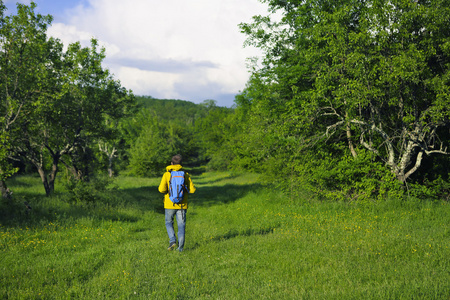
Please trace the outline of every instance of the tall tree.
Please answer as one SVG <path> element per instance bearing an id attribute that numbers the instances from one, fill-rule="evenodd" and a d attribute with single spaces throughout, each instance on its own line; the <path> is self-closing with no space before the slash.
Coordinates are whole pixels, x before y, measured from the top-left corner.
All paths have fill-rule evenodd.
<path id="1" fill-rule="evenodd" d="M 205 107 L 205 115 L 197 120 L 195 124 L 195 139 L 200 146 L 202 155 L 204 155 L 204 161 L 208 161 L 208 167 L 215 169 L 226 169 L 231 161 L 232 159 L 232 153 L 229 148 L 229 141 L 234 128 L 233 115 L 234 110 L 230 108 L 222 107 L 217 106 L 215 100 L 205 100 L 199 105 Z"/>
<path id="2" fill-rule="evenodd" d="M 69 45 L 68 50 L 60 56 L 56 56 L 59 60 L 54 66 L 48 82 L 55 80 L 53 94 L 46 95 L 39 107 L 33 111 L 32 118 L 38 126 L 27 126 L 24 144 L 27 148 L 21 149 L 24 154 L 37 168 L 48 194 L 53 191 L 59 162 L 62 161 L 78 180 L 88 175 L 88 167 L 92 158 L 92 148 L 97 141 L 110 139 L 113 129 L 108 125 L 107 118 L 110 122 L 125 116 L 133 100 L 133 96 L 111 77 L 108 71 L 102 68 L 101 64 L 104 57 L 104 49 L 97 50 L 97 40 L 92 40 L 91 48 L 82 48 L 79 43 Z M 51 167 L 47 175 L 43 158 L 46 152 L 51 162 Z"/>
<path id="3" fill-rule="evenodd" d="M 33 11 L 36 6 L 32 1 L 30 6 L 18 4 L 18 15 L 5 18 L 2 28 L 2 90 L 2 111 L 4 119 L 2 131 L 8 133 L 11 138 L 11 144 L 15 154 L 31 162 L 36 168 L 42 180 L 47 195 L 52 194 L 59 166 L 62 161 L 70 171 L 78 178 L 85 176 L 93 146 L 97 140 L 108 138 L 111 133 L 105 122 L 105 118 L 116 119 L 123 117 L 127 112 L 127 108 L 133 101 L 133 95 L 122 87 L 101 65 L 105 55 L 105 49 L 98 49 L 98 42 L 93 38 L 90 47 L 83 48 L 79 43 L 70 44 L 65 52 L 61 41 L 46 36 L 46 27 L 51 21 L 51 17 L 43 17 Z"/>
<path id="4" fill-rule="evenodd" d="M 22 132 L 22 120 L 27 118 L 30 110 L 38 104 L 40 96 L 43 92 L 41 88 L 43 81 L 41 75 L 51 53 L 52 41 L 48 41 L 45 33 L 48 25 L 52 20 L 50 16 L 44 16 L 34 13 L 35 4 L 27 5 L 17 4 L 17 15 L 8 16 L 4 15 L 6 8 L 0 0 L 0 98 L 1 102 L 0 111 L 0 134 L 2 141 L 1 173 L 4 174 L 0 177 L 2 194 L 5 195 L 6 187 L 5 179 L 13 170 L 7 160 L 11 155 L 11 147 L 15 145 Z"/>
<path id="5" fill-rule="evenodd" d="M 252 24 L 241 24 L 242 31 L 248 35 L 247 43 L 263 49 L 265 53 L 261 68 L 255 69 L 248 87 L 252 112 L 257 111 L 261 119 L 269 119 L 263 124 L 273 129 L 275 125 L 278 132 L 286 137 L 295 137 L 300 148 L 315 139 L 338 135 L 346 139 L 349 151 L 357 157 L 357 147 L 362 147 L 372 152 L 384 161 L 400 182 L 404 182 L 420 168 L 424 155 L 449 154 L 445 130 L 449 129 L 450 77 L 450 2 L 446 0 L 429 1 L 389 0 L 292 1 L 266 0 L 272 12 L 281 13 L 282 19 L 274 22 L 268 17 L 255 16 Z M 274 112 L 278 117 L 282 116 L 283 124 L 270 122 Z"/>
<path id="6" fill-rule="evenodd" d="M 129 169 L 132 174 L 140 176 L 152 176 L 159 175 L 170 162 L 171 157 L 177 153 L 182 154 L 186 159 L 191 158 L 192 146 L 193 138 L 189 128 L 182 126 L 173 122 L 160 122 L 156 116 L 147 120 L 146 126 L 142 130 L 130 150 L 130 162 Z"/>

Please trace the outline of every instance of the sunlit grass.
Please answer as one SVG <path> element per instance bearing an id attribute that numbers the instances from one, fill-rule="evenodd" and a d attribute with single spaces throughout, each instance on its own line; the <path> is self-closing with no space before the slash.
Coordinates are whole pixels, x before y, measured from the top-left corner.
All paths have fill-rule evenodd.
<path id="1" fill-rule="evenodd" d="M 14 176 L 8 180 L 8 185 L 13 187 L 13 193 L 21 195 L 45 195 L 45 191 L 41 179 L 37 176 Z"/>
<path id="2" fill-rule="evenodd" d="M 168 252 L 161 195 L 157 192 L 158 178 L 151 179 L 120 177 L 114 182 L 117 186 L 103 202 L 94 204 L 66 203 L 63 193 L 47 199 L 38 193 L 35 179 L 19 178 L 10 184 L 18 197 L 31 197 L 34 207 L 31 216 L 17 212 L 17 217 L 0 222 L 0 292 L 0 298 L 21 299 L 103 299 L 319 299 L 447 299 L 450 294 L 450 230 L 448 222 L 450 216 L 449 203 L 413 202 L 394 201 L 374 204 L 368 203 L 320 203 L 308 200 L 289 199 L 281 193 L 262 186 L 256 174 L 236 174 L 227 173 L 205 173 L 193 176 L 198 190 L 191 198 L 188 219 L 185 253 Z M 22 187 L 24 182 L 30 183 L 26 188 Z"/>

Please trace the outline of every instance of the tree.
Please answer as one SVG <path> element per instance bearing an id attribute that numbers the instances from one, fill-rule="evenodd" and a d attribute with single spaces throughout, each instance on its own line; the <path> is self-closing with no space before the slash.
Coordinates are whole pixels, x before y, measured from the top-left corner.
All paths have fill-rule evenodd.
<path id="1" fill-rule="evenodd" d="M 203 160 L 208 162 L 208 167 L 212 169 L 218 169 L 220 170 L 227 169 L 232 159 L 232 151 L 229 150 L 231 134 L 234 127 L 233 116 L 234 109 L 217 106 L 215 100 L 205 100 L 199 105 L 206 108 L 205 115 L 198 119 L 195 125 L 195 138 L 201 148 L 201 153 L 205 156 Z"/>
<path id="2" fill-rule="evenodd" d="M 14 168 L 9 160 L 9 156 L 11 147 L 8 137 L 5 132 L 0 132 L 0 190 L 2 198 L 7 198 L 11 195 L 6 185 L 6 179 L 13 175 L 13 174 L 17 172 L 17 168 Z"/>
<path id="3" fill-rule="evenodd" d="M 160 122 L 156 116 L 147 120 L 146 125 L 141 131 L 139 136 L 130 149 L 130 160 L 129 169 L 132 174 L 140 176 L 154 176 L 159 175 L 170 162 L 172 156 L 177 153 L 181 154 L 187 159 L 192 157 L 193 137 L 189 129 L 174 122 Z"/>
<path id="4" fill-rule="evenodd" d="M 2 68 L 2 101 L 4 105 L 5 124 L 2 130 L 8 132 L 15 155 L 25 159 L 35 166 L 41 178 L 47 195 L 52 193 L 61 161 L 78 180 L 87 176 L 89 165 L 93 158 L 92 147 L 100 140 L 108 139 L 113 133 L 106 123 L 106 119 L 114 120 L 124 117 L 128 112 L 128 108 L 134 101 L 133 95 L 121 86 L 102 66 L 102 62 L 105 57 L 105 49 L 98 49 L 98 42 L 93 38 L 90 48 L 82 48 L 79 42 L 68 45 L 68 49 L 64 52 L 62 43 L 56 39 L 46 37 L 46 25 L 51 22 L 51 17 L 44 17 L 34 13 L 35 3 L 28 6 L 18 4 L 18 15 L 6 18 L 2 30 L 3 51 Z"/>
<path id="5" fill-rule="evenodd" d="M 13 174 L 14 170 L 8 162 L 12 155 L 12 150 L 22 132 L 21 120 L 27 118 L 28 112 L 37 104 L 39 95 L 43 93 L 40 87 L 42 83 L 41 72 L 45 67 L 48 58 L 51 54 L 50 50 L 52 42 L 47 40 L 45 33 L 47 26 L 51 21 L 51 16 L 34 15 L 35 3 L 28 6 L 17 4 L 17 16 L 4 16 L 5 7 L 0 0 L 0 97 L 1 102 L 0 111 L 0 134 L 2 142 L 2 153 L 0 158 L 1 164 L 1 184 L 2 196 L 6 191 L 6 185 L 5 181 L 8 176 Z"/>
<path id="6" fill-rule="evenodd" d="M 449 121 L 450 81 L 450 2 L 446 0 L 430 1 L 388 0 L 372 1 L 347 0 L 335 1 L 294 1 L 266 0 L 272 12 L 281 12 L 282 20 L 274 22 L 268 17 L 255 16 L 252 24 L 241 24 L 242 31 L 248 35 L 247 44 L 261 48 L 265 53 L 261 68 L 255 68 L 247 90 L 250 97 L 251 112 L 260 116 L 260 120 L 266 119 L 264 125 L 276 131 L 285 139 L 295 138 L 298 148 L 310 145 L 315 141 L 336 136 L 346 140 L 349 151 L 354 157 L 358 155 L 358 148 L 362 147 L 370 151 L 383 160 L 400 182 L 405 183 L 408 178 L 421 167 L 424 155 L 447 154 Z M 270 120 L 274 116 L 282 116 L 283 122 L 272 124 Z"/>
<path id="7" fill-rule="evenodd" d="M 92 147 L 101 140 L 110 140 L 115 133 L 114 128 L 109 127 L 107 121 L 112 122 L 125 116 L 133 101 L 133 96 L 111 77 L 108 71 L 102 68 L 101 63 L 104 58 L 104 49 L 97 51 L 97 40 L 92 40 L 91 48 L 82 48 L 79 43 L 69 45 L 67 52 L 59 57 L 58 67 L 52 69 L 52 78 L 57 77 L 56 88 L 52 97 L 46 97 L 38 108 L 33 112 L 34 120 L 42 119 L 37 127 L 27 126 L 28 134 L 24 144 L 28 147 L 24 152 L 27 157 L 38 169 L 48 194 L 53 191 L 59 162 L 63 162 L 75 178 L 82 179 L 89 175 L 89 166 L 93 158 Z M 52 162 L 52 166 L 48 176 L 46 176 L 43 161 L 36 158 L 43 157 L 43 151 L 49 154 Z M 35 146 L 33 150 L 29 148 Z"/>

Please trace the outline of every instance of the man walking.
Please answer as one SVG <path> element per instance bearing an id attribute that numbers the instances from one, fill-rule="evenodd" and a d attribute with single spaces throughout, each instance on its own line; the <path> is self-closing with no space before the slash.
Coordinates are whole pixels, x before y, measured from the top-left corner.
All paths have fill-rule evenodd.
<path id="1" fill-rule="evenodd" d="M 170 251 L 176 248 L 176 238 L 173 224 L 175 215 L 178 228 L 178 251 L 182 252 L 184 247 L 185 239 L 186 213 L 188 206 L 188 193 L 194 193 L 196 189 L 188 173 L 185 173 L 181 165 L 182 161 L 182 156 L 178 154 L 172 157 L 171 165 L 167 166 L 158 189 L 160 193 L 164 193 L 165 223 L 169 239 L 169 245 L 168 250 Z M 181 177 L 181 181 L 177 178 L 178 182 L 182 182 L 184 187 L 177 192 L 184 191 L 179 203 L 175 200 L 170 199 L 174 198 L 177 191 L 171 191 L 171 187 L 176 190 L 173 186 L 173 182 L 172 175 L 177 175 L 175 177 Z M 171 178 L 172 180 L 172 187 L 171 184 Z"/>

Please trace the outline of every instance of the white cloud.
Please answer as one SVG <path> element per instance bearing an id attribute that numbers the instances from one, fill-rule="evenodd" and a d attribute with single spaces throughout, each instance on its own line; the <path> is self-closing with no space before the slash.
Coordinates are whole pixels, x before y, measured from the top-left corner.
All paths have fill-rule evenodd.
<path id="1" fill-rule="evenodd" d="M 86 46 L 89 45 L 89 40 L 95 36 L 92 33 L 87 31 L 81 31 L 74 25 L 68 25 L 61 23 L 53 23 L 51 27 L 49 28 L 47 33 L 52 36 L 60 38 L 65 44 L 67 47 L 67 44 L 77 42 L 82 42 L 82 44 Z"/>
<path id="2" fill-rule="evenodd" d="M 223 98 L 224 94 L 234 94 L 243 89 L 248 78 L 248 72 L 246 68 L 246 58 L 259 54 L 256 50 L 242 47 L 246 36 L 239 32 L 238 23 L 249 22 L 254 14 L 266 14 L 267 8 L 256 0 L 170 0 L 166 1 L 156 0 L 90 0 L 90 7 L 80 6 L 70 11 L 70 16 L 65 23 L 54 23 L 49 30 L 49 34 L 59 38 L 65 43 L 80 41 L 87 47 L 91 38 L 95 36 L 106 49 L 107 58 L 105 63 L 126 88 L 132 89 L 137 94 L 144 94 L 159 98 L 176 98 L 200 102 L 206 99 Z M 222 105 L 232 105 L 232 98 L 229 102 Z"/>
<path id="3" fill-rule="evenodd" d="M 133 90 L 136 94 L 140 94 L 145 95 L 147 91 L 147 87 L 148 83 L 151 83 L 151 87 L 155 94 L 164 94 L 169 99 L 177 99 L 181 96 L 175 91 L 174 86 L 175 82 L 179 81 L 180 75 L 173 73 L 165 73 L 150 71 L 142 70 L 135 68 L 123 67 L 119 67 L 112 71 L 121 79 L 121 83 L 128 88 Z"/>

